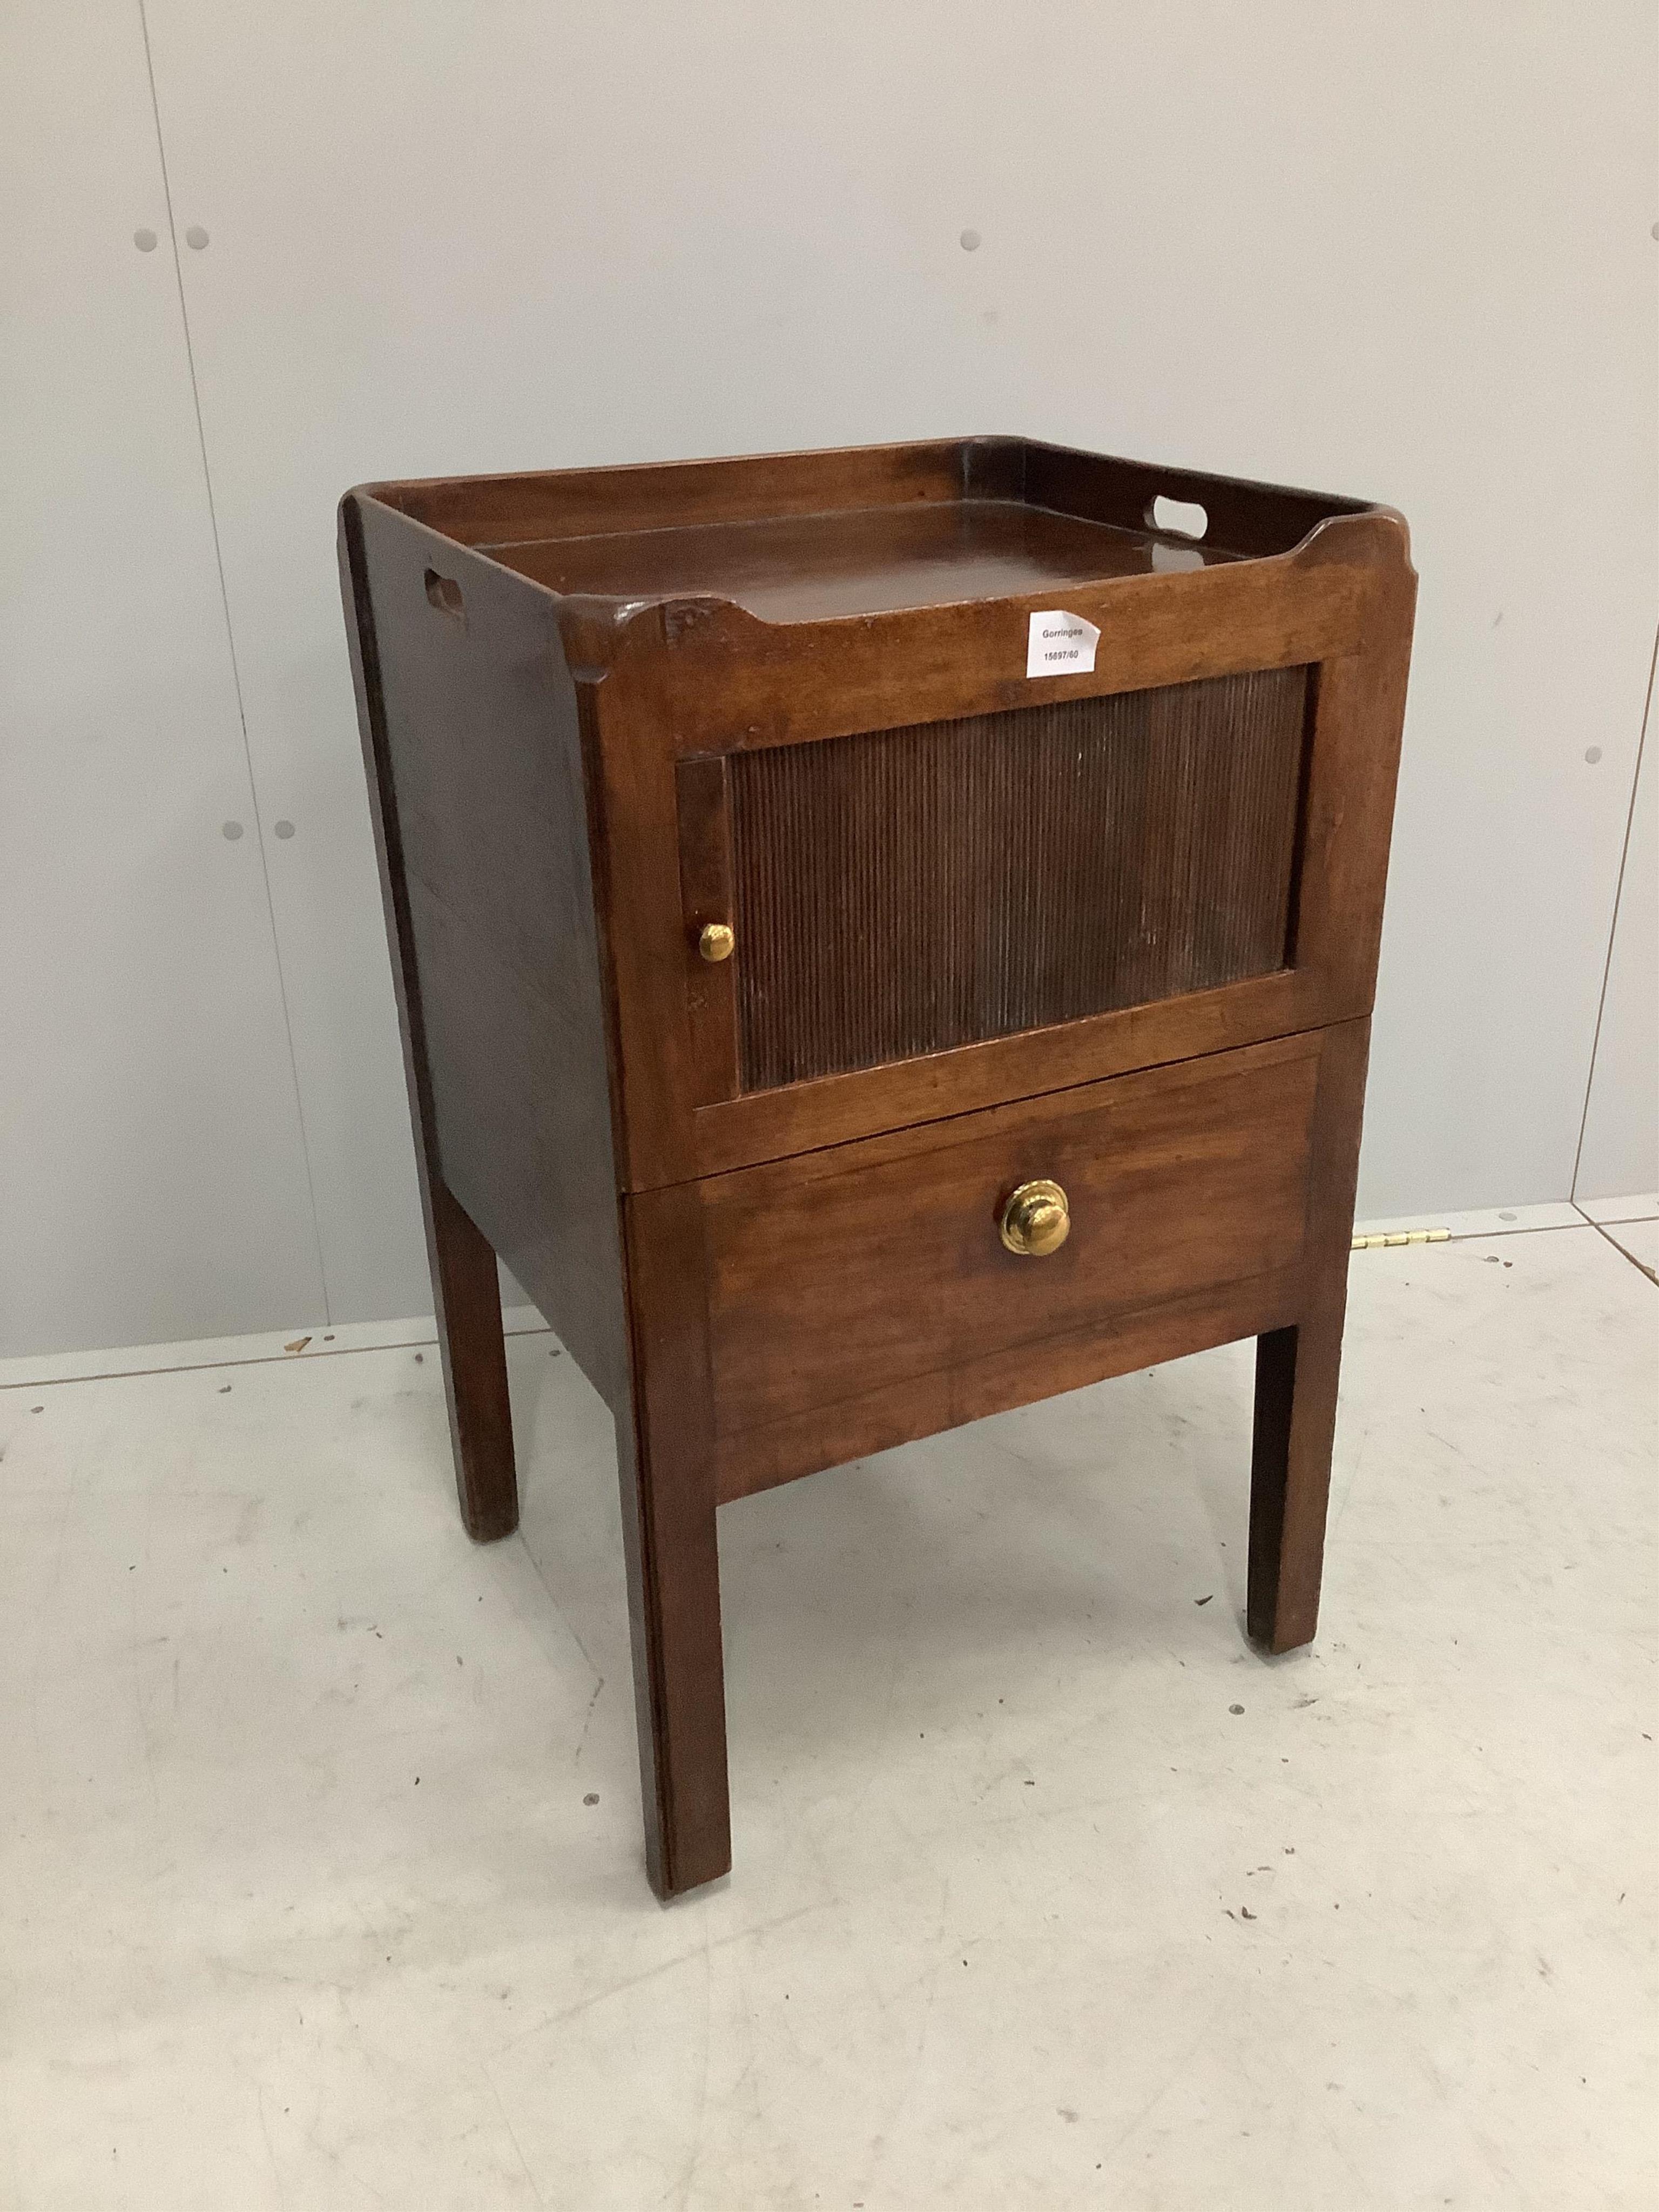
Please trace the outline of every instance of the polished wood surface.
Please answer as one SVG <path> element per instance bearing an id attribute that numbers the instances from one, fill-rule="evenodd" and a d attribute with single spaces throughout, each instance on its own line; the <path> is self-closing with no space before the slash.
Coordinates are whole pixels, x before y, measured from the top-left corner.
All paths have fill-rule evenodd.
<path id="1" fill-rule="evenodd" d="M 1118 1312 L 1105 1328 L 1097 1322 L 1043 1340 L 1036 1368 L 1028 1346 L 988 1351 L 973 1365 L 953 1365 L 890 1382 L 848 1399 L 738 1431 L 720 1440 L 718 1460 L 719 1496 L 725 1503 L 1020 1406 L 1236 1340 L 1291 1326 L 1305 1305 L 1305 1272 L 1285 1267 L 1229 1285 L 1213 1285 L 1143 1308 Z"/>
<path id="2" fill-rule="evenodd" d="M 1091 586 L 1067 595 L 1066 605 L 1103 630 L 1092 676 L 1029 680 L 1024 675 L 1030 599 L 823 623 L 766 625 L 731 605 L 644 607 L 619 620 L 564 605 L 568 647 L 593 670 L 592 712 L 606 831 L 609 935 L 627 1103 L 620 1165 L 625 1189 L 637 1190 L 856 1136 L 939 1110 L 933 1060 L 927 1055 L 709 1102 L 686 1016 L 688 979 L 697 961 L 679 890 L 684 846 L 676 763 L 685 757 L 723 756 L 733 772 L 753 748 L 844 736 L 1315 664 L 1288 931 L 1295 947 L 1292 980 L 1275 990 L 1272 976 L 1239 984 L 1217 1038 L 1214 1013 L 1196 993 L 1158 1008 L 1127 1007 L 1096 1017 L 1097 1029 L 1065 1022 L 1030 1033 L 1012 1080 L 1032 1091 L 1133 1066 L 1139 1053 L 1167 1059 L 1365 1014 L 1371 1001 L 1401 702 L 1389 656 L 1399 657 L 1413 584 L 1400 525 L 1383 514 L 1331 520 L 1291 556 Z M 1345 669 L 1376 628 L 1380 659 L 1356 684 Z M 1000 1074 L 975 1104 L 999 1096 Z"/>
<path id="3" fill-rule="evenodd" d="M 410 896 L 410 876 L 396 788 L 377 635 L 369 596 L 361 511 L 349 500 L 342 508 L 339 552 L 355 684 L 403 1046 L 420 1194 L 459 1505 L 464 1526 L 475 1540 L 493 1540 L 513 1532 L 520 1519 L 516 1472 L 495 1250 L 446 1186 L 438 1151 L 432 1067 Z"/>
<path id="4" fill-rule="evenodd" d="M 1247 1617 L 1249 1634 L 1270 1651 L 1283 1652 L 1311 1641 L 1317 1622 L 1370 1027 L 1366 1021 L 1328 1031 L 1316 1107 L 1318 1135 L 1310 1174 L 1307 1223 L 1308 1278 L 1294 1324 L 1259 1334 L 1251 1486 Z"/>
<path id="5" fill-rule="evenodd" d="M 1289 551 L 1328 517 L 1373 512 L 1368 502 L 1105 456 L 1016 437 L 971 437 L 957 440 L 596 469 L 378 484 L 375 497 L 462 545 L 493 549 L 566 538 L 620 535 L 711 525 L 750 524 L 887 507 L 989 500 L 1091 520 L 1128 532 L 1146 532 L 1149 508 L 1158 496 L 1205 507 L 1209 545 L 1255 558 Z"/>
<path id="6" fill-rule="evenodd" d="M 1174 1066 L 701 1182 L 717 1433 L 721 1437 L 941 1368 L 972 1366 L 988 1353 L 1028 1345 L 1030 1396 L 1048 1395 L 1038 1347 L 1048 1337 L 1109 1328 L 1115 1316 L 1212 1285 L 1224 1285 L 1300 1260 L 1320 1042 L 1316 1035 Z M 1034 1176 L 1057 1182 L 1070 1202 L 1071 1233 L 1057 1252 L 1036 1259 L 1011 1255 L 999 1237 L 999 1214 L 1012 1188 Z M 649 1216 L 653 1194 L 633 1202 Z"/>
<path id="7" fill-rule="evenodd" d="M 750 939 L 744 933 L 745 966 L 740 969 L 731 958 L 712 963 L 701 957 L 703 930 L 731 921 L 738 908 L 733 872 L 729 762 L 719 756 L 680 760 L 677 769 L 680 842 L 680 892 L 687 945 L 699 954 L 686 968 L 686 1015 L 691 1043 L 693 1097 L 699 1107 L 735 1096 L 738 1078 L 738 975 L 745 972 Z"/>
<path id="8" fill-rule="evenodd" d="M 616 1415 L 648 1871 L 665 1897 L 710 1880 L 730 1863 L 716 1516 L 718 1502 L 988 1413 L 1245 1334 L 1260 1340 L 1250 1509 L 1249 1632 L 1276 1651 L 1313 1634 L 1337 1393 L 1347 1243 L 1415 585 L 1401 519 L 1361 503 L 994 437 L 825 453 L 361 488 L 342 503 L 342 562 L 464 1514 L 475 1536 L 503 1534 L 517 1516 L 494 1254 L 509 1261 Z M 1057 604 L 1100 629 L 1094 671 L 1026 678 L 1029 617 Z M 1042 1177 L 1064 1188 L 1070 1233 L 1041 1257 L 1010 1252 L 999 1229 L 1012 1190 Z M 709 961 L 709 929 L 735 932 L 729 958 Z"/>
<path id="9" fill-rule="evenodd" d="M 1237 554 L 1012 502 L 979 500 L 847 510 L 804 517 L 722 523 L 487 547 L 497 560 L 561 593 L 633 599 L 715 597 L 771 623 L 810 622 L 1055 591 L 1102 578 L 1150 575 L 1236 559 Z"/>
<path id="10" fill-rule="evenodd" d="M 908 1059 L 1269 974 L 1285 965 L 1308 672 L 1291 668 L 1011 710 L 1000 714 L 735 754 L 729 765 L 730 910 L 736 924 L 741 1089 L 747 1091 Z M 682 854 L 714 833 L 687 816 L 682 763 Z"/>
<path id="11" fill-rule="evenodd" d="M 634 1388 L 632 1437 L 623 1437 L 623 1458 L 633 1460 L 635 1480 L 623 1488 L 623 1522 L 648 1873 L 659 1894 L 669 1896 L 714 1878 L 731 1866 L 714 1438 L 707 1329 L 696 1300 L 684 1295 L 700 1265 L 701 1231 L 695 1186 L 662 1193 L 649 1245 L 629 1235 L 628 1257 Z"/>
<path id="12" fill-rule="evenodd" d="M 398 939 L 417 980 L 427 1084 L 418 1116 L 450 1190 L 526 1288 L 613 1412 L 625 1398 L 628 1369 L 605 988 L 594 911 L 579 702 L 548 611 L 516 580 L 476 562 L 454 586 L 459 614 L 428 592 L 434 551 L 374 502 L 347 501 L 345 526 L 363 573 L 357 625 L 376 650 L 368 720 L 383 730 L 373 785 L 382 818 L 398 823 Z"/>

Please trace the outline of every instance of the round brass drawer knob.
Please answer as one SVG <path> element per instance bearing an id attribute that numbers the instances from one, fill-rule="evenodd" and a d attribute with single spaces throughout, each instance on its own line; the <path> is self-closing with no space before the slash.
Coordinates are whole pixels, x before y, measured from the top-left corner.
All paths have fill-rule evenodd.
<path id="1" fill-rule="evenodd" d="M 735 941 L 734 932 L 729 925 L 720 922 L 711 922 L 702 926 L 698 940 L 698 950 L 702 959 L 711 963 L 719 963 L 730 957 L 734 949 Z"/>
<path id="2" fill-rule="evenodd" d="M 1004 1207 L 1000 1224 L 1001 1241 L 1009 1251 L 1023 1256 L 1045 1256 L 1055 1251 L 1066 1240 L 1070 1226 L 1069 1205 L 1064 1190 L 1053 1181 L 1040 1179 L 1022 1183 L 1012 1193 Z"/>

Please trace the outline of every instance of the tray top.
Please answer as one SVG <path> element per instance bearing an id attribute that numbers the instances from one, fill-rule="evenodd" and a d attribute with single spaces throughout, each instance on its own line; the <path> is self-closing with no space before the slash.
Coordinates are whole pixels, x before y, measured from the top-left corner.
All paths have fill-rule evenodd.
<path id="1" fill-rule="evenodd" d="M 1048 586 L 1196 568 L 1240 557 L 1222 549 L 1190 544 L 1011 501 L 977 501 L 836 511 L 813 515 L 598 535 L 478 548 L 490 556 L 559 592 L 641 599 L 708 595 L 732 601 L 763 620 L 787 623 L 864 615 L 936 605 L 1032 594 Z"/>
<path id="2" fill-rule="evenodd" d="M 1366 512 L 1365 502 L 1114 459 L 1016 438 L 973 439 L 730 459 L 370 485 L 365 495 L 560 594 L 632 605 L 684 597 L 723 599 L 770 623 L 805 623 L 967 602 L 1037 596 L 1050 590 L 1286 554 L 1330 519 Z"/>

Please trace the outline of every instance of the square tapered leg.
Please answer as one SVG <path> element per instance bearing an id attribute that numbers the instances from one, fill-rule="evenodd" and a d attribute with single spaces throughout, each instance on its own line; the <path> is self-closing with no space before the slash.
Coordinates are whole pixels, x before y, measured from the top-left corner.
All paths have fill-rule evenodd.
<path id="1" fill-rule="evenodd" d="M 1341 1350 L 1342 1304 L 1339 1282 L 1328 1306 L 1297 1325 L 1258 1338 L 1250 1512 L 1247 1623 L 1251 1637 L 1272 1653 L 1285 1652 L 1311 1642 L 1316 1630 Z"/>
<path id="2" fill-rule="evenodd" d="M 460 1510 L 466 1532 L 477 1541 L 491 1541 L 513 1533 L 519 1522 L 519 1504 L 499 1284 L 495 1251 L 441 1181 L 434 1175 L 427 1189 L 428 1249 Z"/>

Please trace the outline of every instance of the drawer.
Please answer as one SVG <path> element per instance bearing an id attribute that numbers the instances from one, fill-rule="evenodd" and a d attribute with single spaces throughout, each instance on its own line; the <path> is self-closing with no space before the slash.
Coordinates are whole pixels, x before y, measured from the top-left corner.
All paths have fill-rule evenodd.
<path id="1" fill-rule="evenodd" d="M 1296 1311 L 1315 1156 L 1316 1108 L 1326 1034 L 1317 1032 L 1122 1077 L 703 1181 L 672 1202 L 698 1213 L 717 1486 L 728 1497 L 979 1414 L 1228 1338 L 1284 1325 Z M 1070 1216 L 1066 1240 L 1042 1257 L 1015 1254 L 1000 1235 L 1003 1212 L 1017 1187 L 1041 1178 L 1060 1187 Z M 643 1226 L 667 1193 L 631 1201 Z"/>

